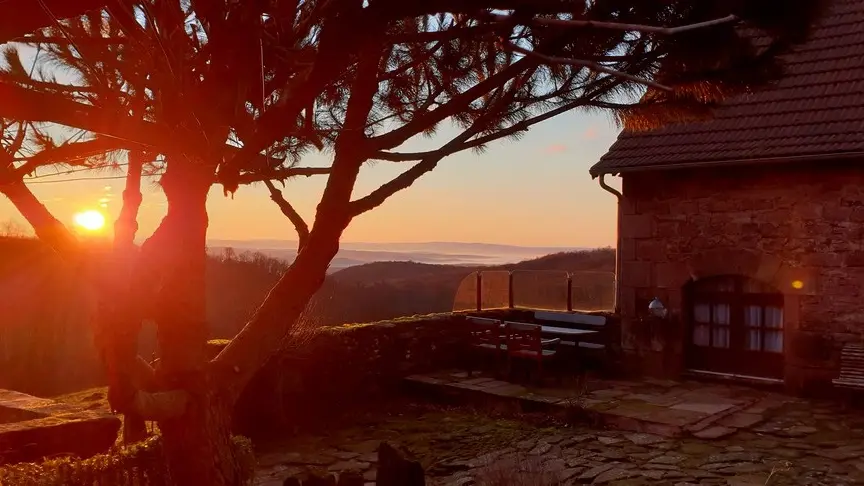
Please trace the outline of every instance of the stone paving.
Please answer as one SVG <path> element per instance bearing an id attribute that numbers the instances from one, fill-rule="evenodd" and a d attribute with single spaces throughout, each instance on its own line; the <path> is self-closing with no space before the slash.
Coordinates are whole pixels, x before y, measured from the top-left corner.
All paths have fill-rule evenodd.
<path id="1" fill-rule="evenodd" d="M 609 428 L 650 433 L 668 437 L 689 436 L 710 439 L 723 437 L 759 423 L 776 408 L 797 400 L 778 394 L 746 387 L 709 384 L 701 382 L 680 382 L 665 380 L 620 381 L 583 379 L 579 382 L 557 387 L 537 387 L 503 381 L 487 376 L 469 376 L 463 372 L 442 371 L 437 373 L 407 377 L 407 381 L 416 387 L 426 388 L 430 392 L 438 391 L 452 396 L 461 395 L 469 401 L 480 396 L 521 405 L 522 409 L 536 408 L 538 404 L 544 404 L 547 412 L 565 415 L 577 413 L 599 425 Z"/>
<path id="2" fill-rule="evenodd" d="M 464 406 L 444 408 L 428 404 L 395 403 L 389 411 L 380 410 L 349 427 L 338 426 L 317 436 L 297 437 L 260 449 L 258 486 L 280 486 L 284 478 L 310 468 L 334 472 L 351 471 L 363 474 L 369 486 L 375 482 L 375 450 L 381 441 L 397 442 L 413 452 L 425 467 L 431 486 L 542 486 L 583 484 L 658 485 L 726 484 L 731 485 L 827 485 L 864 484 L 864 413 L 845 410 L 837 404 L 807 401 L 741 387 L 650 382 L 636 383 L 616 382 L 609 386 L 589 385 L 583 394 L 592 397 L 616 395 L 608 399 L 610 411 L 636 398 L 626 398 L 638 390 L 654 397 L 664 387 L 670 397 L 686 389 L 742 401 L 708 427 L 726 427 L 733 432 L 700 437 L 694 432 L 670 436 L 557 421 L 548 413 L 481 412 Z M 684 399 L 669 399 L 663 407 L 715 417 L 720 411 L 693 405 L 709 403 L 704 395 L 684 395 Z M 621 395 L 601 390 L 619 390 Z"/>

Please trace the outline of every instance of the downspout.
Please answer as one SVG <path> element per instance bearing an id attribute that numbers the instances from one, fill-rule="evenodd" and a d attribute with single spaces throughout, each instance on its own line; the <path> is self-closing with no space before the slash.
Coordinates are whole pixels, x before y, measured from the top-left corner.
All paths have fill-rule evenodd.
<path id="1" fill-rule="evenodd" d="M 621 228 L 622 224 L 621 211 L 621 204 L 623 197 L 622 193 L 608 185 L 605 181 L 605 174 L 599 175 L 599 184 L 604 190 L 616 196 L 618 203 L 618 208 L 616 232 L 615 276 L 614 285 L 614 300 L 613 309 L 616 314 L 620 314 L 620 281 L 619 279 L 621 263 Z"/>

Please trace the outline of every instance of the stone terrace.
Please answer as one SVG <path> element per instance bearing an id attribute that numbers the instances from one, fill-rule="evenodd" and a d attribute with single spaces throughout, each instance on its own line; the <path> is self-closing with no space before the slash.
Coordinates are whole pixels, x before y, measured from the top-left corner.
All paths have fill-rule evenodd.
<path id="1" fill-rule="evenodd" d="M 286 477 L 308 470 L 361 473 L 369 485 L 374 482 L 376 468 L 374 452 L 381 440 L 398 443 L 412 451 L 424 466 L 431 485 L 543 486 L 584 484 L 659 485 L 719 484 L 740 485 L 831 485 L 864 483 L 864 415 L 848 413 L 835 404 L 789 399 L 764 414 L 761 423 L 736 428 L 736 432 L 718 439 L 702 439 L 694 436 L 666 437 L 650 433 L 615 430 L 554 420 L 545 412 L 531 413 L 496 412 L 465 406 L 438 406 L 427 403 L 401 402 L 348 421 L 335 423 L 330 429 L 264 445 L 259 450 L 258 486 L 279 486 Z"/>
<path id="2" fill-rule="evenodd" d="M 375 485 L 377 446 L 384 440 L 404 447 L 418 456 L 432 485 L 541 486 L 580 484 L 819 484 L 832 485 L 864 482 L 864 414 L 844 410 L 839 404 L 804 400 L 761 389 L 710 383 L 648 380 L 629 381 L 572 377 L 559 387 L 536 387 L 499 381 L 481 374 L 468 377 L 458 368 L 467 351 L 464 317 L 450 314 L 320 330 L 290 359 L 277 360 L 246 390 L 245 405 L 238 409 L 239 423 L 259 424 L 273 433 L 255 437 L 259 465 L 258 486 L 278 486 L 308 470 L 336 473 L 350 472 L 362 475 L 367 486 Z"/>
<path id="3" fill-rule="evenodd" d="M 509 406 L 516 410 L 542 410 L 547 413 L 570 419 L 577 417 L 608 428 L 638 432 L 646 432 L 668 437 L 689 436 L 710 439 L 723 437 L 765 421 L 777 407 L 797 401 L 790 397 L 746 387 L 647 379 L 639 381 L 625 381 L 585 379 L 567 387 L 535 387 L 498 380 L 490 376 L 468 376 L 465 372 L 442 372 L 409 376 L 406 380 L 416 389 L 420 389 L 472 403 L 496 401 L 496 406 Z"/>

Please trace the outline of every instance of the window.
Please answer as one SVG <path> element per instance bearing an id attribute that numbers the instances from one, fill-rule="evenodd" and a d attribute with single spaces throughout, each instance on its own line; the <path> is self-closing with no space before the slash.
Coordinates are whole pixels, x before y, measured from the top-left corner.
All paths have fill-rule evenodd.
<path id="1" fill-rule="evenodd" d="M 783 353 L 783 296 L 768 285 L 758 281 L 739 276 L 722 276 L 693 282 L 690 287 L 691 311 L 691 344 L 698 347 L 721 349 L 736 349 L 759 352 Z"/>

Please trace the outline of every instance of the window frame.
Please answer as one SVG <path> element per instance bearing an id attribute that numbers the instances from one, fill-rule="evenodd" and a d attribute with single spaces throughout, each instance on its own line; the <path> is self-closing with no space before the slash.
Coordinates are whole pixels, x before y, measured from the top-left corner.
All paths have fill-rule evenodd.
<path id="1" fill-rule="evenodd" d="M 689 282 L 687 290 L 687 308 L 690 318 L 688 344 L 696 347 L 722 350 L 727 349 L 737 349 L 743 351 L 766 353 L 783 353 L 785 349 L 785 339 L 779 351 L 765 350 L 766 333 L 784 333 L 785 325 L 783 318 L 784 296 L 780 291 L 768 292 L 769 286 L 757 280 L 741 275 L 722 275 Z M 766 328 L 766 311 L 770 308 L 778 308 L 781 313 L 780 328 Z M 709 341 L 707 346 L 694 343 L 694 330 L 697 325 L 708 326 Z M 726 304 L 729 308 L 728 324 L 715 324 L 715 306 Z M 714 347 L 715 328 L 725 328 L 728 333 L 728 347 Z M 759 324 L 754 326 L 747 321 L 746 314 L 748 307 L 758 307 L 760 311 Z M 696 321 L 696 306 L 702 304 L 707 305 L 709 309 L 709 322 Z M 747 333 L 756 330 L 759 335 L 759 349 L 751 349 L 747 347 Z M 724 283 L 731 284 L 730 290 L 720 290 L 709 288 L 713 284 Z M 747 283 L 756 284 L 763 289 L 759 292 L 747 291 Z"/>

